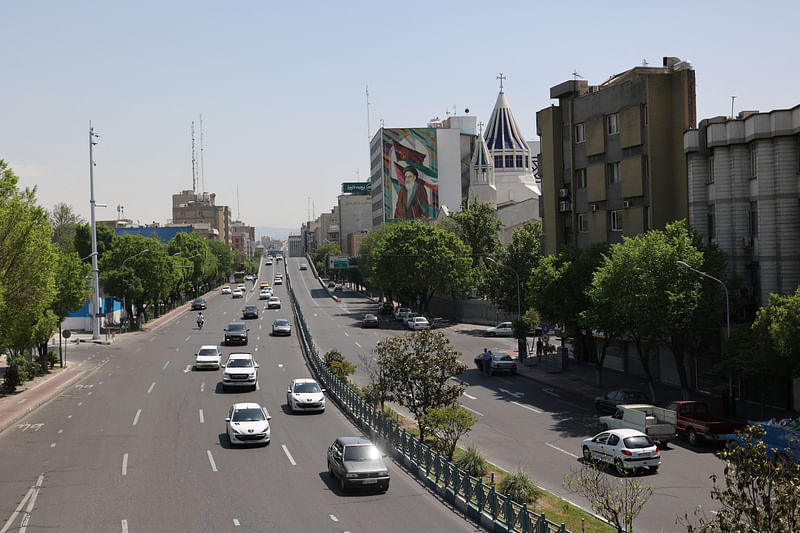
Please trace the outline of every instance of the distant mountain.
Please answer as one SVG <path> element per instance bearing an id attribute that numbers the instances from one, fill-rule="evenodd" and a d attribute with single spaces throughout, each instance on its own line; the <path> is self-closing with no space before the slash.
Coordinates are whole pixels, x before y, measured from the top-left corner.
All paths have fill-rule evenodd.
<path id="1" fill-rule="evenodd" d="M 256 240 L 260 240 L 262 236 L 267 236 L 274 240 L 279 240 L 283 241 L 288 240 L 288 236 L 291 234 L 300 234 L 300 228 L 284 228 L 266 227 L 256 226 Z"/>

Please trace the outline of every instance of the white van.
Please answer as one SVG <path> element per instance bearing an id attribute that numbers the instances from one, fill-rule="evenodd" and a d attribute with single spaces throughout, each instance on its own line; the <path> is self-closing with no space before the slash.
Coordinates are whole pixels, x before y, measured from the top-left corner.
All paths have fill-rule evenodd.
<path id="1" fill-rule="evenodd" d="M 619 405 L 614 415 L 600 417 L 599 420 L 605 429 L 620 429 L 625 428 L 634 429 L 646 434 L 653 440 L 665 443 L 675 438 L 677 418 L 675 411 L 646 404 L 629 404 L 625 405 Z"/>

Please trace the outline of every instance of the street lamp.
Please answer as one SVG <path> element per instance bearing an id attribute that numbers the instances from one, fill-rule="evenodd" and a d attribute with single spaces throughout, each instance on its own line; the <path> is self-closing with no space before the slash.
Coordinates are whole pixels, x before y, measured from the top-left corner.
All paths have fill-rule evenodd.
<path id="1" fill-rule="evenodd" d="M 126 262 L 132 259 L 142 255 L 145 253 L 149 252 L 149 249 L 145 249 L 137 253 L 124 259 L 121 266 L 121 271 L 124 279 L 125 266 Z M 125 294 L 123 290 L 123 310 L 125 313 L 127 320 L 127 314 Z"/>
<path id="2" fill-rule="evenodd" d="M 486 259 L 491 262 L 512 271 L 516 275 L 517 291 L 517 296 L 518 318 L 522 317 L 521 316 L 521 310 L 520 287 L 520 283 L 518 274 L 515 269 L 512 268 L 495 260 L 492 258 L 487 256 Z"/>
<path id="3" fill-rule="evenodd" d="M 723 288 L 726 300 L 726 317 L 727 321 L 726 336 L 726 340 L 729 340 L 730 336 L 730 310 L 729 295 L 727 287 L 723 281 L 691 266 L 685 262 L 677 259 L 677 264 L 700 275 L 708 278 L 720 284 Z M 732 378 L 732 369 L 729 368 L 728 376 L 729 386 L 729 416 L 735 416 L 735 403 Z"/>
<path id="4" fill-rule="evenodd" d="M 89 126 L 89 148 L 90 170 L 90 205 L 91 219 L 92 271 L 93 280 L 92 283 L 93 299 L 92 334 L 92 340 L 99 340 L 99 317 L 98 315 L 100 306 L 99 297 L 99 278 L 97 258 L 97 238 L 96 234 L 95 201 L 94 195 L 93 174 L 94 161 L 93 160 L 93 147 L 96 143 L 95 138 L 99 138 L 99 134 L 95 134 L 90 121 Z"/>

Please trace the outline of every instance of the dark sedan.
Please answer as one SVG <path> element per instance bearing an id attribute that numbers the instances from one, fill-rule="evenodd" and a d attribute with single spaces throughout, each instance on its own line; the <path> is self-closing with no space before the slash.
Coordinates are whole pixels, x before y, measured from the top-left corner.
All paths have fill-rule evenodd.
<path id="1" fill-rule="evenodd" d="M 491 354 L 490 368 L 489 375 L 497 374 L 501 373 L 516 374 L 516 364 L 508 353 L 498 352 Z M 476 367 L 481 371 L 483 362 L 482 360 L 483 354 L 481 353 L 476 356 L 474 360 Z"/>
<path id="2" fill-rule="evenodd" d="M 258 319 L 258 307 L 255 305 L 246 305 L 242 311 L 242 315 L 243 319 Z"/>
<path id="3" fill-rule="evenodd" d="M 206 300 L 202 298 L 198 298 L 193 301 L 191 306 L 191 310 L 203 310 L 207 309 L 207 305 Z"/>
<path id="4" fill-rule="evenodd" d="M 362 320 L 362 328 L 379 328 L 379 321 L 378 317 L 374 314 L 365 314 Z"/>
<path id="5" fill-rule="evenodd" d="M 616 390 L 608 393 L 595 399 L 595 406 L 598 414 L 609 414 L 613 415 L 617 410 L 617 405 L 634 404 L 650 404 L 652 403 L 647 394 L 637 390 Z"/>

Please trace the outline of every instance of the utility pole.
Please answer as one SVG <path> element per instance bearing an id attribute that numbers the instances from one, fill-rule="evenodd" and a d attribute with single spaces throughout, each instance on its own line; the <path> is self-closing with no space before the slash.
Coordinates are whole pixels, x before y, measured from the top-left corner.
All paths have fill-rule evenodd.
<path id="1" fill-rule="evenodd" d="M 93 160 L 93 147 L 96 143 L 95 138 L 99 138 L 99 134 L 95 134 L 90 121 L 89 126 L 89 148 L 90 170 L 90 209 L 91 213 L 92 277 L 93 306 L 92 315 L 92 340 L 99 340 L 99 315 L 100 309 L 99 286 L 98 259 L 95 210 L 96 204 L 94 195 L 93 170 L 95 164 Z"/>

